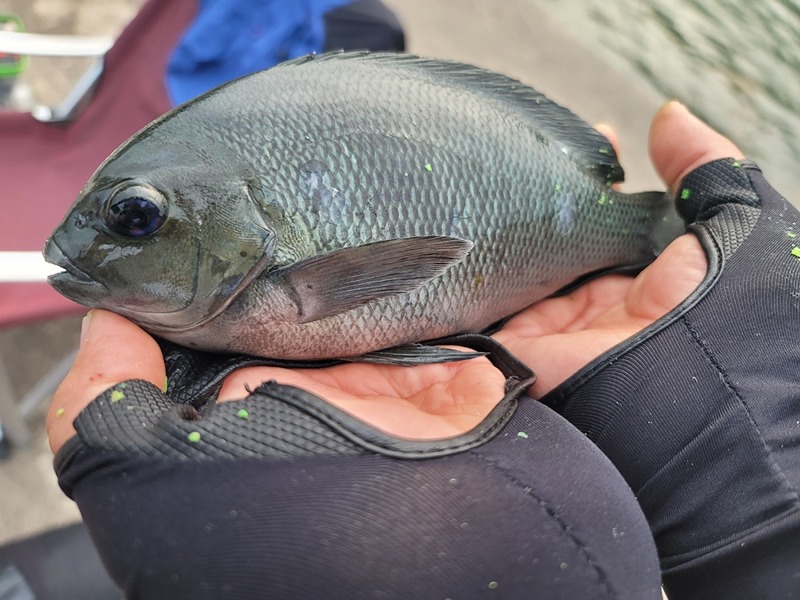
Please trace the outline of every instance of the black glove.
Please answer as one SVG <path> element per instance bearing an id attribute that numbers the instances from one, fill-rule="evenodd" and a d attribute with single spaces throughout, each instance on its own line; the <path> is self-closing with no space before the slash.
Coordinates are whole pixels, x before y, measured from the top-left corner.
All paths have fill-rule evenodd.
<path id="1" fill-rule="evenodd" d="M 661 599 L 657 554 L 645 520 L 629 488 L 607 459 L 574 428 L 538 402 L 517 399 L 532 381 L 530 372 L 488 337 L 464 336 L 450 341 L 485 351 L 507 378 L 507 395 L 476 429 L 456 438 L 430 442 L 398 439 L 372 428 L 313 395 L 295 388 L 267 381 L 244 400 L 216 404 L 212 398 L 223 377 L 238 366 L 268 362 L 245 357 L 220 357 L 162 344 L 169 373 L 169 394 L 142 380 L 115 385 L 89 405 L 74 422 L 79 434 L 64 445 L 55 462 L 63 490 L 78 503 L 93 539 L 111 575 L 129 598 L 305 598 L 513 598 L 573 599 L 578 598 Z"/>
<path id="2" fill-rule="evenodd" d="M 666 591 L 671 600 L 706 599 L 800 598 L 800 310 L 800 214 L 771 188 L 758 168 L 748 161 L 721 160 L 704 165 L 685 178 L 676 201 L 679 210 L 703 245 L 709 262 L 708 274 L 699 289 L 663 319 L 593 362 L 542 399 L 576 426 L 612 460 L 633 489 L 651 525 L 660 556 Z"/>

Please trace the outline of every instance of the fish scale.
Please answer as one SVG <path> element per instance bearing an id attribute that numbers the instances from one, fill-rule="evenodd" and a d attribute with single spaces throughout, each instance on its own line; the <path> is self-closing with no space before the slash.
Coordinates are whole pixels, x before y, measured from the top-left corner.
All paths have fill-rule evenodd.
<path id="1" fill-rule="evenodd" d="M 132 318 L 150 331 L 191 347 L 297 360 L 353 356 L 464 331 L 477 331 L 593 272 L 629 265 L 644 265 L 683 229 L 664 193 L 621 194 L 608 187 L 623 174 L 607 140 L 567 110 L 517 81 L 460 63 L 398 55 L 352 53 L 300 59 L 230 83 L 175 109 L 126 142 L 98 169 L 47 244 L 44 255 L 67 270 L 50 281 L 62 293 L 89 306 L 103 306 Z M 137 248 L 117 259 L 110 247 Z"/>

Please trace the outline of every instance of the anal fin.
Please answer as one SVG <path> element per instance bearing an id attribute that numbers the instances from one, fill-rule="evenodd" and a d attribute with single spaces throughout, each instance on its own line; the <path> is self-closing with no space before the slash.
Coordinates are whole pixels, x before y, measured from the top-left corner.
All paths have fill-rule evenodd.
<path id="1" fill-rule="evenodd" d="M 425 364 L 456 362 L 486 356 L 487 352 L 459 350 L 417 343 L 403 345 L 381 350 L 350 358 L 343 359 L 349 362 L 361 362 L 377 364 L 401 366 L 413 366 Z"/>

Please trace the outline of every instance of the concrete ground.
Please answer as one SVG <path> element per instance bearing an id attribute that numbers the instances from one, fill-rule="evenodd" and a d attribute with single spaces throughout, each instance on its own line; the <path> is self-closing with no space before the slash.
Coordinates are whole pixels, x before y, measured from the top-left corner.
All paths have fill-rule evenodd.
<path id="1" fill-rule="evenodd" d="M 646 158 L 646 140 L 650 117 L 664 100 L 649 89 L 636 73 L 617 71 L 558 27 L 529 0 L 490 2 L 483 0 L 385 0 L 405 25 L 409 51 L 427 55 L 458 59 L 497 70 L 524 81 L 570 108 L 592 123 L 606 122 L 618 129 L 630 190 L 661 187 Z M 0 543 L 80 519 L 76 508 L 57 488 L 43 431 L 43 408 L 32 422 L 36 430 L 36 441 L 26 448 L 15 448 L 11 457 L 0 463 Z M 29 30 L 91 34 L 114 34 L 134 13 L 141 0 L 0 0 L 0 8 L 23 15 Z M 72 318 L 0 331 L 0 353 L 9 368 L 16 395 L 20 396 L 76 342 L 80 319 Z M 61 80 L 62 71 L 42 77 L 43 93 Z"/>

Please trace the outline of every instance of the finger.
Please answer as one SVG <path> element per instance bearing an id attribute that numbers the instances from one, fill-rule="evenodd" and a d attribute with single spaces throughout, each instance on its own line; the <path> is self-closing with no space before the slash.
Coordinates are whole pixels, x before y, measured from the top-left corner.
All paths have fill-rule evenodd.
<path id="1" fill-rule="evenodd" d="M 653 322 L 663 316 L 682 302 L 695 290 L 705 277 L 707 270 L 707 261 L 703 250 L 697 237 L 692 234 L 684 234 L 673 241 L 655 261 L 645 269 L 635 280 L 626 297 L 625 306 L 631 317 Z"/>
<path id="2" fill-rule="evenodd" d="M 92 310 L 85 318 L 82 326 L 80 348 L 72 368 L 55 393 L 47 414 L 46 427 L 52 452 L 57 452 L 66 441 L 76 433 L 72 423 L 81 411 L 97 396 L 112 386 L 129 379 L 144 379 L 163 389 L 166 375 L 163 359 L 159 348 L 154 339 L 133 323 L 118 315 L 102 310 Z"/>
<path id="3" fill-rule="evenodd" d="M 682 104 L 676 101 L 671 101 L 662 107 L 655 116 L 650 128 L 649 145 L 650 155 L 657 172 L 673 193 L 687 174 L 694 169 L 713 160 L 730 157 L 737 159 L 745 158 L 742 151 L 729 140 L 708 126 L 695 116 Z"/>

